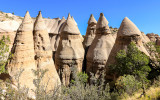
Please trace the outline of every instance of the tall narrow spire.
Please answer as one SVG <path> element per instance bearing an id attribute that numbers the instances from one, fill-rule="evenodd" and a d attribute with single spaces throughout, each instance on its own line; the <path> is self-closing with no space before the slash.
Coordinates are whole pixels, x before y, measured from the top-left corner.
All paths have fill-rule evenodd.
<path id="1" fill-rule="evenodd" d="M 97 22 L 94 17 L 93 14 L 91 14 L 89 20 L 88 19 L 88 24 L 86 34 L 84 40 L 83 44 L 84 42 L 84 47 L 86 50 L 86 55 L 87 53 L 88 47 L 90 46 L 95 37 L 96 27 Z"/>
<path id="2" fill-rule="evenodd" d="M 110 54 L 110 53 L 114 45 L 115 41 L 115 40 L 111 34 L 109 33 L 111 33 L 109 28 L 107 19 L 104 17 L 103 13 L 101 13 L 96 27 L 96 35 L 93 41 L 89 47 L 86 58 L 87 60 L 87 64 L 86 71 L 89 75 L 90 72 L 94 73 L 97 78 L 101 78 L 100 77 L 104 71 L 106 73 L 105 75 L 107 76 L 107 66 L 105 66 L 109 63 L 109 59 L 108 61 Z"/>
<path id="3" fill-rule="evenodd" d="M 91 14 L 89 20 L 88 21 L 88 25 L 94 23 L 92 24 L 97 24 L 97 22 L 93 15 L 94 14 Z"/>
<path id="4" fill-rule="evenodd" d="M 99 19 L 97 23 L 96 29 L 103 28 L 107 26 L 108 26 L 109 23 L 108 22 L 103 13 L 100 13 L 100 15 Z"/>
<path id="5" fill-rule="evenodd" d="M 109 24 L 108 26 L 109 23 L 105 17 L 103 13 L 100 13 L 100 16 L 96 26 L 96 32 L 97 30 L 96 34 L 100 34 L 98 33 L 102 34 L 107 33 L 105 34 L 111 33 L 110 29 L 109 28 Z"/>
<path id="6" fill-rule="evenodd" d="M 45 74 L 43 78 L 42 79 L 40 84 L 44 85 L 46 87 L 47 91 L 55 89 L 56 86 L 60 85 L 60 80 L 57 72 L 56 71 L 56 67 L 55 69 L 54 63 L 52 59 L 52 53 L 51 44 L 50 42 L 48 33 L 43 19 L 42 16 L 41 12 L 39 12 L 38 16 L 37 16 L 34 28 L 34 44 L 35 54 L 36 54 L 35 56 L 37 64 L 37 68 L 39 69 L 48 70 Z"/>
<path id="7" fill-rule="evenodd" d="M 72 19 L 75 23 L 77 25 L 76 21 L 74 19 L 72 15 L 71 17 Z"/>
<path id="8" fill-rule="evenodd" d="M 43 20 L 42 15 L 40 10 L 39 13 L 36 19 L 34 26 L 34 30 L 45 30 L 46 28 L 46 26 Z"/>
<path id="9" fill-rule="evenodd" d="M 30 89 L 35 89 L 35 84 L 34 86 L 33 81 L 36 77 L 33 72 L 32 70 L 36 70 L 37 68 L 36 66 L 34 57 L 35 57 L 34 47 L 33 34 L 33 25 L 32 20 L 30 16 L 28 11 L 27 11 L 25 16 L 18 30 L 17 31 L 14 44 L 13 43 L 12 54 L 14 55 L 9 63 L 8 67 L 8 71 L 11 77 L 14 84 L 18 85 L 18 83 L 19 83 L 21 87 L 25 87 L 24 86 Z M 19 78 L 19 80 L 16 80 L 16 75 L 17 75 L 23 70 Z"/>
<path id="10" fill-rule="evenodd" d="M 59 43 L 55 56 L 55 65 L 59 74 L 59 75 L 61 78 L 62 83 L 67 86 L 69 85 L 71 79 L 73 79 L 72 74 L 72 70 L 70 70 L 71 67 L 72 69 L 73 65 L 77 73 L 82 71 L 82 66 L 84 55 L 84 49 L 82 43 L 81 37 L 80 36 L 80 32 L 77 25 L 76 25 L 74 21 L 69 14 L 67 19 L 65 23 L 63 24 L 62 29 L 60 35 L 60 39 Z"/>
<path id="11" fill-rule="evenodd" d="M 18 27 L 18 31 L 29 31 L 33 30 L 33 22 L 31 17 L 30 16 L 29 11 L 27 11 L 23 20 L 19 28 Z"/>
<path id="12" fill-rule="evenodd" d="M 71 18 L 71 16 L 69 12 L 68 15 L 67 20 Z"/>

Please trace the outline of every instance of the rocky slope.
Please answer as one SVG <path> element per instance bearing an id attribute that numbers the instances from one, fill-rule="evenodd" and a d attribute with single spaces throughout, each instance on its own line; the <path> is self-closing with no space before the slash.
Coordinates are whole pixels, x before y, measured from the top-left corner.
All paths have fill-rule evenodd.
<path id="1" fill-rule="evenodd" d="M 31 72 L 31 65 L 35 70 L 40 69 L 49 69 L 49 72 L 47 72 L 47 75 L 43 82 L 44 85 L 48 81 L 47 77 L 50 76 L 55 77 L 51 82 L 51 86 L 53 82 L 53 86 L 48 89 L 55 87 L 55 80 L 58 79 L 59 84 L 61 78 L 61 82 L 65 85 L 69 85 L 70 81 L 73 77 L 72 72 L 73 74 L 72 68 L 76 68 L 76 72 L 86 71 L 88 74 L 91 72 L 95 74 L 97 78 L 102 75 L 101 74 L 103 70 L 107 73 L 106 76 L 107 79 L 113 79 L 112 75 L 109 75 L 108 70 L 108 65 L 115 63 L 115 57 L 117 52 L 122 49 L 126 50 L 126 49 L 130 42 L 135 42 L 136 46 L 144 53 L 151 58 L 151 54 L 149 50 L 144 46 L 151 41 L 158 43 L 159 36 L 152 34 L 147 36 L 137 28 L 137 27 L 130 19 L 126 17 L 122 22 L 120 28 L 113 28 L 109 27 L 108 22 L 103 13 L 101 13 L 98 22 L 94 18 L 92 14 L 88 22 L 88 26 L 84 42 L 81 34 L 79 30 L 76 22 L 72 16 L 68 15 L 67 21 L 65 18 L 59 19 L 61 18 L 50 19 L 42 18 L 41 14 L 36 18 L 31 18 L 28 12 L 25 17 L 21 17 L 13 15 L 14 14 L 1 13 L 0 21 L 0 36 L 4 35 L 10 37 L 11 41 L 10 46 L 10 50 L 13 45 L 12 52 L 14 56 L 8 66 L 10 75 L 13 79 L 13 84 L 15 80 L 13 76 L 17 73 L 17 69 L 22 68 L 26 69 L 25 74 L 21 77 L 27 77 L 28 80 L 21 79 L 22 84 L 29 86 L 31 84 L 30 88 L 34 88 L 33 83 L 30 83 L 33 80 Z"/>

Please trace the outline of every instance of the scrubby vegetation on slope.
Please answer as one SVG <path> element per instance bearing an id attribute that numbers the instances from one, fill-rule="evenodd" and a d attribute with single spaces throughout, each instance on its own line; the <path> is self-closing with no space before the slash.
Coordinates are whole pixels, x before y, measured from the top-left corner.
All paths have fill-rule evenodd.
<path id="1" fill-rule="evenodd" d="M 34 85 L 36 86 L 36 90 L 32 92 L 36 95 L 36 97 L 32 97 L 32 99 L 36 98 L 38 100 L 114 100 L 125 99 L 125 100 L 129 99 L 133 100 L 138 99 L 158 99 L 160 95 L 160 84 L 159 86 L 160 79 L 158 75 L 154 75 L 154 77 L 150 78 L 149 78 L 153 69 L 150 65 L 150 59 L 145 54 L 138 50 L 138 49 L 134 43 L 133 42 L 128 46 L 127 51 L 122 50 L 117 53 L 116 59 L 117 63 L 113 65 L 110 66 L 110 71 L 116 75 L 117 79 L 113 81 L 109 82 L 105 82 L 105 74 L 103 73 L 101 78 L 97 79 L 91 72 L 91 74 L 90 80 L 89 78 L 87 74 L 83 72 L 77 74 L 74 70 L 73 72 L 74 78 L 71 82 L 69 86 L 59 86 L 53 90 L 48 92 L 46 92 L 46 88 L 42 85 L 40 85 L 41 80 L 46 72 L 48 71 L 46 70 L 42 71 L 44 70 L 33 71 L 37 77 L 38 78 L 34 80 Z M 28 89 L 24 87 L 19 86 L 20 84 L 16 87 L 12 85 L 12 81 L 11 83 L 9 79 L 7 80 L 1 80 L 0 83 L 0 93 L 1 99 L 14 100 L 29 99 Z M 8 52 L 8 45 L 3 41 L 9 40 L 4 37 L 0 40 L 1 54 L 1 56 L 6 58 L 4 53 Z M 6 61 L 1 60 L 1 66 L 0 64 L 1 72 L 2 73 L 6 72 L 5 67 Z M 20 76 L 21 73 L 23 73 L 23 69 L 22 72 L 17 73 L 18 75 L 16 76 Z M 90 81 L 88 82 L 89 79 Z"/>

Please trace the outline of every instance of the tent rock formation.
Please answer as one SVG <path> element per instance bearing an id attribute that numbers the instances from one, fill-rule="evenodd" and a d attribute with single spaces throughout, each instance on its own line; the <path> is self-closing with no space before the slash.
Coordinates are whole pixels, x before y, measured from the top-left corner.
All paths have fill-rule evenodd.
<path id="1" fill-rule="evenodd" d="M 76 72 L 81 72 L 82 70 L 82 66 L 84 55 L 84 50 L 80 36 L 80 32 L 77 26 L 69 14 L 67 20 L 64 24 L 62 28 L 60 40 L 58 48 L 55 55 L 55 64 L 58 72 L 60 76 L 60 78 L 63 84 L 67 86 L 68 85 L 69 85 L 71 79 L 73 78 L 72 73 L 72 69 L 76 68 Z"/>
<path id="2" fill-rule="evenodd" d="M 41 81 L 41 85 L 44 85 L 42 86 L 47 87 L 47 91 L 52 90 L 53 90 L 60 85 L 60 80 L 58 74 L 54 65 L 54 63 L 52 57 L 52 51 L 50 42 L 49 37 L 46 26 L 45 25 L 44 21 L 42 17 L 41 13 L 40 11 L 36 19 L 34 26 L 34 41 L 35 55 L 36 53 L 35 58 L 37 66 L 37 69 L 40 70 L 47 70 L 47 71 L 44 75 L 44 76 Z"/>
<path id="3" fill-rule="evenodd" d="M 89 48 L 89 51 L 88 49 L 86 60 L 87 58 L 87 66 L 86 71 L 89 75 L 91 71 L 93 73 L 94 73 L 97 78 L 99 78 L 102 73 L 102 72 L 106 70 L 106 65 L 108 62 L 108 58 L 112 49 L 113 46 L 115 42 L 115 40 L 111 34 L 111 32 L 108 25 L 108 21 L 107 20 L 103 14 L 104 13 L 101 13 L 99 19 L 97 23 L 96 30 L 96 35 L 93 41 L 93 42 Z"/>
<path id="4" fill-rule="evenodd" d="M 110 54 L 109 61 L 111 62 L 106 65 L 107 67 L 108 65 L 116 63 L 115 59 L 117 52 L 121 51 L 119 50 L 125 50 L 126 52 L 127 47 L 131 42 L 135 42 L 135 43 L 139 50 L 143 52 L 148 56 L 149 56 L 149 54 L 145 47 L 144 46 L 143 42 L 142 41 L 143 35 L 140 31 L 135 24 L 126 17 L 125 17 L 122 22 L 117 34 L 117 37 L 113 48 Z M 113 77 L 112 78 L 113 80 Z"/>
<path id="5" fill-rule="evenodd" d="M 95 38 L 96 26 L 97 22 L 94 17 L 92 13 L 90 17 L 91 18 L 89 18 L 87 30 L 84 41 L 84 48 L 88 48 L 91 44 L 94 38 Z"/>
<path id="6" fill-rule="evenodd" d="M 16 36 L 12 50 L 13 57 L 12 58 L 8 65 L 8 69 L 9 75 L 10 75 L 13 82 L 13 84 L 17 85 L 19 81 L 21 88 L 22 87 L 26 86 L 27 88 L 32 89 L 33 89 L 34 91 L 35 87 L 33 83 L 33 80 L 36 78 L 33 72 L 32 73 L 32 69 L 34 70 L 38 69 L 36 68 L 36 64 L 34 58 L 35 54 L 34 49 L 33 33 L 33 23 L 28 11 L 27 12 L 22 23 L 18 29 L 17 32 Z M 20 74 L 20 76 L 18 81 L 16 76 L 18 75 L 16 74 Z M 21 74 L 20 73 L 23 69 L 23 72 Z"/>

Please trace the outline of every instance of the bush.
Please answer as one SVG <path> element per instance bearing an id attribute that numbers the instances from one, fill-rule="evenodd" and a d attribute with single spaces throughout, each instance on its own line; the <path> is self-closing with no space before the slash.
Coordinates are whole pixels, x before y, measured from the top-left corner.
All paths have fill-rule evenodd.
<path id="1" fill-rule="evenodd" d="M 147 87 L 148 87 L 150 82 L 147 78 L 151 69 L 149 66 L 149 57 L 147 56 L 139 50 L 138 49 L 136 46 L 137 45 L 133 42 L 131 42 L 128 46 L 126 52 L 125 50 L 121 50 L 117 53 L 116 60 L 117 61 L 115 65 L 110 65 L 109 67 L 111 72 L 115 73 L 117 76 L 121 76 L 120 79 L 117 84 L 120 84 L 117 86 L 121 86 L 122 84 L 122 89 L 121 89 L 118 87 L 116 87 L 117 91 L 120 93 L 122 93 L 126 92 L 131 95 L 132 94 L 136 91 L 135 88 L 136 86 L 137 90 L 139 88 L 138 83 L 143 91 L 143 93 L 141 94 L 145 95 L 145 91 Z M 122 91 L 123 89 L 123 92 Z"/>
<path id="2" fill-rule="evenodd" d="M 127 47 L 127 51 L 123 50 L 120 50 L 117 54 L 116 58 L 117 64 L 109 66 L 111 71 L 115 73 L 119 76 L 123 76 L 124 74 L 129 75 L 133 75 L 140 80 L 146 79 L 147 76 L 151 70 L 152 69 L 148 66 L 149 62 L 149 57 L 147 56 L 139 50 L 138 49 L 135 44 L 134 42 L 130 42 L 132 43 Z"/>
<path id="3" fill-rule="evenodd" d="M 116 82 L 116 87 L 118 90 L 120 94 L 122 94 L 126 93 L 130 95 L 133 95 L 133 93 L 140 89 L 142 87 L 142 83 L 137 80 L 136 79 L 133 75 L 124 75 L 120 77 L 119 77 L 117 81 Z"/>
<path id="4" fill-rule="evenodd" d="M 3 36 L 0 41 L 0 53 L 1 51 L 0 56 L 0 75 L 2 73 L 6 73 L 7 72 L 5 68 L 6 63 L 7 65 L 8 59 L 7 61 L 8 57 L 9 49 L 9 45 L 8 45 L 10 41 L 9 37 L 5 38 L 7 37 Z"/>

